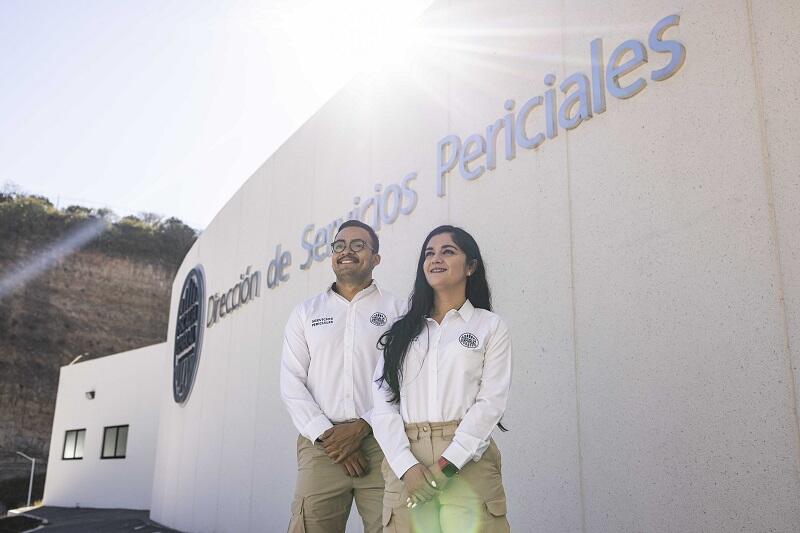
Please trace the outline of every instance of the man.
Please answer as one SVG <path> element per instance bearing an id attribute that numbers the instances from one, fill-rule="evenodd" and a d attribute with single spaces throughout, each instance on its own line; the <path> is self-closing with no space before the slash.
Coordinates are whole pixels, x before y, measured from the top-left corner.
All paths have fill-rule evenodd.
<path id="1" fill-rule="evenodd" d="M 281 396 L 299 433 L 297 444 L 298 474 L 289 532 L 322 533 L 344 532 L 353 499 L 362 518 L 365 533 L 381 532 L 384 483 L 380 466 L 384 456 L 371 433 L 370 421 L 372 408 L 371 380 L 377 362 L 382 353 L 376 346 L 378 339 L 401 313 L 403 303 L 378 287 L 372 279 L 372 271 L 380 262 L 378 237 L 370 226 L 351 219 L 340 226 L 332 244 L 332 267 L 337 280 L 328 289 L 298 305 L 291 314 L 286 326 L 281 365 Z"/>

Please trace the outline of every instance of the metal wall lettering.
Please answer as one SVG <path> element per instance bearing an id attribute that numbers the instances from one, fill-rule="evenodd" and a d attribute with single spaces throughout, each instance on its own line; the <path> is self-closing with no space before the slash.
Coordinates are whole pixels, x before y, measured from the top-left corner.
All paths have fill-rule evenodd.
<path id="1" fill-rule="evenodd" d="M 250 274 L 251 266 L 247 266 L 245 273 L 239 275 L 240 281 L 227 291 L 221 294 L 215 293 L 208 298 L 208 307 L 209 311 L 206 326 L 210 328 L 217 322 L 243 305 L 248 303 L 260 295 L 260 285 L 261 275 L 260 271 L 256 271 Z"/>
<path id="2" fill-rule="evenodd" d="M 485 127 L 485 132 L 469 134 L 462 143 L 461 136 L 451 134 L 440 139 L 436 148 L 436 195 L 441 197 L 446 195 L 446 176 L 457 168 L 463 179 L 474 180 L 496 167 L 498 138 L 502 138 L 502 147 L 506 161 L 516 158 L 516 145 L 528 150 L 537 148 L 548 139 L 556 138 L 560 129 L 571 130 L 606 110 L 606 92 L 617 99 L 627 99 L 639 94 L 648 85 L 644 75 L 623 83 L 621 78 L 634 72 L 655 57 L 648 58 L 648 50 L 640 40 L 630 39 L 618 44 L 604 64 L 602 39 L 595 39 L 589 46 L 590 74 L 573 73 L 556 86 L 556 76 L 550 72 L 542 79 L 546 88 L 543 95 L 536 95 L 528 100 L 515 112 L 516 102 L 511 99 L 505 100 L 504 107 L 508 113 Z M 651 30 L 647 40 L 651 53 L 666 54 L 669 59 L 665 66 L 651 70 L 650 80 L 663 81 L 675 74 L 683 65 L 686 55 L 685 46 L 678 41 L 664 39 L 664 34 L 668 29 L 679 25 L 679 15 L 670 15 L 658 21 Z M 544 131 L 528 132 L 529 118 L 534 112 L 544 114 Z M 562 99 L 559 107 L 559 95 Z"/>
<path id="3" fill-rule="evenodd" d="M 360 196 L 353 199 L 354 208 L 343 217 L 335 220 L 326 225 L 315 229 L 315 224 L 309 224 L 302 230 L 300 242 L 301 247 L 307 252 L 305 260 L 300 266 L 301 271 L 309 269 L 313 263 L 323 261 L 330 256 L 330 244 L 336 234 L 338 228 L 344 221 L 352 219 L 363 221 L 371 226 L 376 232 L 381 230 L 382 224 L 391 225 L 402 215 L 408 215 L 415 209 L 418 199 L 417 193 L 409 184 L 417 178 L 417 173 L 413 172 L 405 175 L 399 184 L 390 184 L 384 189 L 381 183 L 374 186 L 375 195 L 366 199 L 362 204 Z M 274 284 L 268 287 L 273 289 Z"/>
<path id="4" fill-rule="evenodd" d="M 686 56 L 686 47 L 677 40 L 664 38 L 665 32 L 679 25 L 680 15 L 670 15 L 659 20 L 650 30 L 646 45 L 637 39 L 628 39 L 616 46 L 606 61 L 602 39 L 594 39 L 588 46 L 588 73 L 574 72 L 559 83 L 554 73 L 547 73 L 543 79 L 545 90 L 539 95 L 534 95 L 517 108 L 517 102 L 509 98 L 504 101 L 505 114 L 486 126 L 485 130 L 467 135 L 464 139 L 454 134 L 444 136 L 437 142 L 435 185 L 437 197 L 446 196 L 446 178 L 456 167 L 464 180 L 477 180 L 487 171 L 493 171 L 501 154 L 508 162 L 516 158 L 518 146 L 526 150 L 535 150 L 548 140 L 557 138 L 560 130 L 569 131 L 605 111 L 607 94 L 619 99 L 628 99 L 643 91 L 648 83 L 640 69 L 650 61 L 661 60 L 650 72 L 650 80 L 658 82 L 668 79 L 683 66 Z M 374 185 L 374 194 L 365 198 L 355 197 L 350 211 L 325 225 L 307 224 L 300 233 L 300 244 L 305 256 L 298 268 L 305 270 L 330 257 L 330 244 L 344 220 L 354 219 L 368 223 L 377 233 L 383 225 L 393 224 L 403 215 L 410 215 L 418 204 L 418 194 L 410 184 L 418 178 L 417 172 L 409 172 L 397 183 Z M 209 298 L 207 328 L 259 295 L 260 272 L 250 274 L 249 266 L 236 285 L 221 295 L 215 294 Z M 293 254 L 278 244 L 273 258 L 267 266 L 267 289 L 274 289 L 289 280 Z M 534 114 L 542 115 L 544 126 L 540 131 L 533 131 L 530 118 Z M 633 79 L 638 70 L 641 74 Z"/>

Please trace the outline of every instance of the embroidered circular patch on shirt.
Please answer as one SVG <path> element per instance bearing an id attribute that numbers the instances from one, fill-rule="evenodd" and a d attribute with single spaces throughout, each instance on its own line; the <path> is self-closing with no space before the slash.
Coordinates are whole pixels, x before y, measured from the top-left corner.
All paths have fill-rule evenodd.
<path id="1" fill-rule="evenodd" d="M 382 326 L 386 325 L 387 321 L 386 315 L 380 312 L 375 312 L 370 318 L 370 323 L 376 326 Z"/>
<path id="2" fill-rule="evenodd" d="M 464 333 L 459 337 L 459 341 L 465 348 L 475 348 L 478 346 L 479 342 L 477 338 L 474 334 L 470 333 Z"/>

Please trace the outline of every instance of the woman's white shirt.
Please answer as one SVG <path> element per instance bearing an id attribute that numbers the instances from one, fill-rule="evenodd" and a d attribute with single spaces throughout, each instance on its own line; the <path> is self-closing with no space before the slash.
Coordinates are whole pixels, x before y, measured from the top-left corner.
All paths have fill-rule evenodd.
<path id="1" fill-rule="evenodd" d="M 373 386 L 374 406 L 371 423 L 374 434 L 395 474 L 400 477 L 412 466 L 419 462 L 410 451 L 410 446 L 403 423 L 461 421 L 450 444 L 442 455 L 459 469 L 471 459 L 478 461 L 488 446 L 492 431 L 501 418 L 506 408 L 511 379 L 512 353 L 510 333 L 505 323 L 498 315 L 483 309 L 475 309 L 468 299 L 459 310 L 449 310 L 440 324 L 428 317 L 422 332 L 411 343 L 403 364 L 400 404 L 389 403 L 391 394 L 386 385 L 376 381 L 383 373 L 383 357 L 379 360 L 375 373 Z"/>

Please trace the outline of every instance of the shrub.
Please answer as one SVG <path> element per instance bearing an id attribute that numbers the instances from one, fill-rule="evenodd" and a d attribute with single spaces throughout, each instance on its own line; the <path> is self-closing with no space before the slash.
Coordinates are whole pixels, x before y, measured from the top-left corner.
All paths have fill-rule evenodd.
<path id="1" fill-rule="evenodd" d="M 163 221 L 161 216 L 153 213 L 144 213 L 140 216 L 129 215 L 120 219 L 110 209 L 91 209 L 76 205 L 71 205 L 62 210 L 56 209 L 46 197 L 4 192 L 0 196 L 0 238 L 4 242 L 14 244 L 24 240 L 39 249 L 54 242 L 79 225 L 92 218 L 100 218 L 109 222 L 109 228 L 88 244 L 86 248 L 101 251 L 111 255 L 148 260 L 177 267 L 197 237 L 197 232 L 173 216 Z"/>

